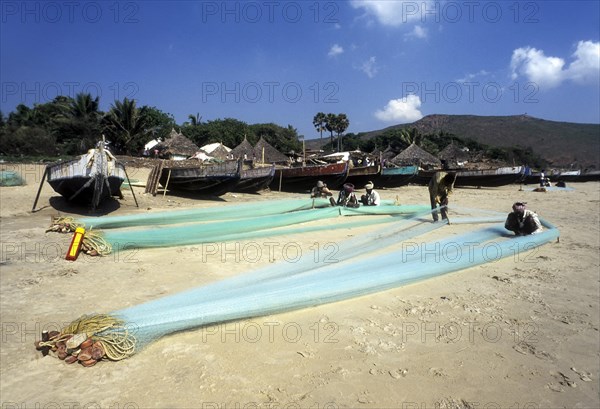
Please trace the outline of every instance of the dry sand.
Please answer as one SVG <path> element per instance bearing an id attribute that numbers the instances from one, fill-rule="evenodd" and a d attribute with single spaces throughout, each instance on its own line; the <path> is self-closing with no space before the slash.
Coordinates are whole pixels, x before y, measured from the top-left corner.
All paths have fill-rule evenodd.
<path id="1" fill-rule="evenodd" d="M 456 189 L 450 205 L 508 211 L 514 200 L 527 200 L 529 207 L 560 228 L 560 239 L 529 253 L 381 293 L 302 310 L 218 325 L 164 337 L 129 359 L 119 362 L 101 362 L 91 369 L 67 364 L 49 356 L 44 358 L 32 347 L 42 329 L 53 329 L 85 313 L 108 312 L 227 277 L 251 271 L 271 262 L 264 254 L 252 263 L 225 253 L 207 258 L 201 245 L 139 251 L 132 254 L 99 258 L 82 257 L 74 263 L 63 260 L 70 236 L 45 232 L 52 214 L 88 214 L 86 209 L 72 209 L 45 184 L 36 213 L 30 212 L 43 169 L 40 165 L 1 165 L 18 171 L 28 179 L 25 187 L 0 187 L 1 245 L 0 293 L 1 297 L 0 392 L 2 408 L 135 408 L 158 407 L 197 408 L 330 408 L 353 407 L 376 408 L 599 408 L 599 317 L 600 183 L 571 184 L 574 192 L 518 192 L 518 185 L 492 189 Z M 136 208 L 129 190 L 110 214 L 122 214 L 299 196 L 269 192 L 258 195 L 226 194 L 221 202 L 144 195 L 138 186 L 135 190 L 141 208 Z M 360 231 L 344 230 L 274 238 L 279 243 L 297 242 L 306 251 L 315 242 L 335 243 Z M 401 203 L 428 203 L 425 187 L 412 186 L 380 191 L 384 199 L 400 198 Z M 130 177 L 144 181 L 148 170 L 129 168 Z M 443 235 L 455 234 L 462 226 L 454 225 L 442 227 Z"/>

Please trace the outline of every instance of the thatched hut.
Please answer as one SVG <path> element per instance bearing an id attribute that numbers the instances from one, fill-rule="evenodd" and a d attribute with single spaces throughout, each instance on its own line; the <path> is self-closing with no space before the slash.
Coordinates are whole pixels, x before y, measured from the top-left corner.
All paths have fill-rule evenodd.
<path id="1" fill-rule="evenodd" d="M 379 159 L 380 157 L 383 162 L 387 162 L 394 158 L 397 154 L 389 144 L 388 145 L 386 149 L 382 151 L 379 149 L 375 149 L 370 155 L 378 159 Z"/>
<path id="2" fill-rule="evenodd" d="M 470 160 L 470 156 L 468 152 L 463 150 L 453 143 L 452 143 L 447 146 L 438 154 L 438 158 L 447 166 L 451 167 L 462 166 Z"/>
<path id="3" fill-rule="evenodd" d="M 247 140 L 246 136 L 244 136 L 244 140 L 237 146 L 231 150 L 230 155 L 235 159 L 239 159 L 241 158 L 245 160 L 252 160 L 254 154 L 252 145 Z"/>
<path id="4" fill-rule="evenodd" d="M 257 143 L 253 150 L 253 155 L 256 161 L 260 163 L 268 163 L 285 164 L 289 162 L 289 158 L 287 156 L 280 152 L 271 145 L 262 137 L 261 137 Z"/>
<path id="5" fill-rule="evenodd" d="M 229 158 L 230 153 L 232 149 L 225 146 L 221 143 L 212 143 L 214 144 L 204 145 L 201 149 L 208 153 L 212 157 L 221 160 L 225 160 Z"/>
<path id="6" fill-rule="evenodd" d="M 201 149 L 189 139 L 182 134 L 177 132 L 173 128 L 168 138 L 163 142 L 161 142 L 154 147 L 159 151 L 159 157 L 174 160 L 183 160 L 193 155 Z"/>
<path id="7" fill-rule="evenodd" d="M 419 147 L 413 142 L 410 146 L 394 157 L 391 161 L 392 162 L 402 166 L 417 165 L 425 168 L 438 167 L 441 165 L 441 161 L 438 158 Z"/>

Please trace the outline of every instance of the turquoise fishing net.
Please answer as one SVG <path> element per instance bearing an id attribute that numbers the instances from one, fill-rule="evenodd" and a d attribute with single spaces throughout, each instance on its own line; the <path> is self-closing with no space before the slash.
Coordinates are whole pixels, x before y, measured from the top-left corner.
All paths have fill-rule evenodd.
<path id="1" fill-rule="evenodd" d="M 396 205 L 388 200 L 382 206 L 353 208 L 331 207 L 326 199 L 309 200 L 299 199 L 224 206 L 139 215 L 82 219 L 86 225 L 103 226 L 104 239 L 119 249 L 170 246 L 247 240 L 259 237 L 275 237 L 279 235 L 308 234 L 318 231 L 372 226 L 370 230 L 338 242 L 334 259 L 315 259 L 313 254 L 304 254 L 294 262 L 279 262 L 220 281 L 111 313 L 125 322 L 136 338 L 136 350 L 165 335 L 218 323 L 287 311 L 358 297 L 519 254 L 558 238 L 558 229 L 542 219 L 546 230 L 536 235 L 516 237 L 502 227 L 507 214 L 466 208 L 452 208 L 451 223 L 457 226 L 451 235 L 440 238 L 438 229 L 447 228 L 447 221 L 431 223 L 431 208 L 425 205 Z"/>
<path id="2" fill-rule="evenodd" d="M 419 214 L 368 233 L 339 243 L 338 261 L 334 263 L 316 262 L 309 254 L 295 263 L 280 263 L 178 294 L 111 313 L 125 320 L 129 327 L 134 329 L 138 347 L 142 347 L 152 341 L 167 334 L 222 322 L 276 313 L 328 303 L 373 293 L 508 257 L 514 257 L 557 238 L 559 233 L 555 227 L 542 219 L 545 229 L 542 233 L 516 238 L 499 224 L 484 226 L 459 235 L 436 240 L 425 241 L 428 234 L 446 225 L 427 221 Z M 500 216 L 488 215 L 480 218 L 472 217 L 470 223 L 491 223 Z"/>
<path id="3" fill-rule="evenodd" d="M 408 217 L 417 213 L 430 212 L 429 207 L 422 205 L 389 205 L 354 208 L 332 207 L 318 207 L 301 210 L 288 211 L 278 214 L 274 210 L 271 214 L 229 220 L 189 223 L 177 223 L 173 225 L 156 225 L 151 228 L 132 228 L 108 229 L 103 232 L 103 238 L 117 251 L 136 248 L 166 247 L 235 240 L 289 234 L 289 230 L 276 230 L 283 227 L 296 226 L 295 233 L 362 225 L 366 224 L 366 220 L 358 220 L 354 223 L 328 226 L 323 225 L 317 226 L 311 223 L 343 216 L 389 216 Z M 272 210 L 256 208 L 254 214 L 260 214 Z M 382 223 L 387 220 L 372 220 L 374 224 Z M 232 214 L 222 216 L 232 218 Z M 208 220 L 202 214 L 202 220 Z M 391 217 L 386 221 L 394 221 Z M 296 205 L 295 209 L 300 207 Z"/>
<path id="4" fill-rule="evenodd" d="M 18 172 L 5 170 L 0 170 L 0 186 L 10 187 L 11 186 L 20 186 L 25 185 L 25 181 Z"/>

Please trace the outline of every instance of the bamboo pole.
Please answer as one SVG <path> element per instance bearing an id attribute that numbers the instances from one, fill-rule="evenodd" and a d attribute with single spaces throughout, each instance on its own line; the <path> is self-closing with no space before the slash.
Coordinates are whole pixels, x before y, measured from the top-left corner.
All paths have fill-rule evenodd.
<path id="1" fill-rule="evenodd" d="M 167 190 L 171 175 L 171 169 L 169 169 L 169 170 L 166 183 L 164 189 L 163 193 L 163 197 L 167 196 L 166 195 Z"/>
<path id="2" fill-rule="evenodd" d="M 139 206 L 137 200 L 137 199 L 133 190 L 133 188 L 131 184 L 130 179 L 125 168 L 124 166 L 123 169 L 127 178 L 128 183 L 132 194 L 136 205 L 139 209 Z"/>
<path id="3" fill-rule="evenodd" d="M 282 184 L 282 177 L 283 173 L 281 169 L 280 171 L 279 184 L 279 192 L 281 192 Z"/>
<path id="4" fill-rule="evenodd" d="M 49 169 L 47 165 L 44 172 L 44 173 L 40 182 L 40 183 L 36 197 L 32 208 L 32 212 L 34 212 L 40 195 L 43 187 L 44 182 L 49 171 Z"/>

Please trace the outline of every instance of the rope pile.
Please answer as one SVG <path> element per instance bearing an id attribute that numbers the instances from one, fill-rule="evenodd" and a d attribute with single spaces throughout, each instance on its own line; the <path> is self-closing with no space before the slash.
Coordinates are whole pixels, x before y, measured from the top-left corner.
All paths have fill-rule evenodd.
<path id="1" fill-rule="evenodd" d="M 81 251 L 91 256 L 104 256 L 110 254 L 112 251 L 112 246 L 104 237 L 100 232 L 95 231 L 90 227 L 85 233 L 82 243 Z M 60 216 L 52 219 L 50 227 L 45 232 L 53 232 L 68 233 L 75 232 L 76 229 L 80 227 L 84 227 L 83 223 L 77 221 L 71 217 L 64 217 Z"/>
<path id="2" fill-rule="evenodd" d="M 48 334 L 48 340 L 37 341 L 35 345 L 37 350 L 54 355 L 69 364 L 77 362 L 86 367 L 91 367 L 104 358 L 113 361 L 122 360 L 134 354 L 136 341 L 135 337 L 126 327 L 123 320 L 104 314 L 96 314 L 92 315 L 85 315 L 74 321 L 60 331 L 53 331 Z"/>

